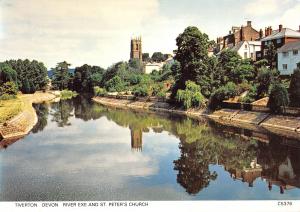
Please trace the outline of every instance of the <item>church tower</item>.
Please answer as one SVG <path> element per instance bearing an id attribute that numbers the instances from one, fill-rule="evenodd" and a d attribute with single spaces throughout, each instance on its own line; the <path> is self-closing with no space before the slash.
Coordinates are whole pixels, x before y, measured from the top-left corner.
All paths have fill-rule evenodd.
<path id="1" fill-rule="evenodd" d="M 131 44 L 130 59 L 137 59 L 141 61 L 142 63 L 142 42 L 141 37 L 135 37 L 137 38 L 132 38 L 131 40 Z"/>

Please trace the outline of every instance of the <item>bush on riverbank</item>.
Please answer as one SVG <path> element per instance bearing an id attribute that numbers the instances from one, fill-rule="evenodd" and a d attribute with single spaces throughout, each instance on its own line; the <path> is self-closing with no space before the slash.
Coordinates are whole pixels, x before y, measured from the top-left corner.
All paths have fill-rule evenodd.
<path id="1" fill-rule="evenodd" d="M 107 92 L 105 89 L 98 86 L 95 86 L 94 89 L 94 95 L 97 96 L 103 96 L 108 93 Z"/>
<path id="2" fill-rule="evenodd" d="M 8 82 L 4 83 L 4 84 L 0 86 L 0 100 L 6 100 L 15 98 L 17 94 L 18 90 L 18 89 L 15 83 L 13 82 Z"/>
<path id="3" fill-rule="evenodd" d="M 79 94 L 75 91 L 66 90 L 62 90 L 60 94 L 61 99 L 70 99 L 77 96 Z"/>
<path id="4" fill-rule="evenodd" d="M 289 104 L 288 90 L 281 84 L 277 82 L 271 85 L 271 89 L 269 97 L 268 106 L 270 108 L 271 112 L 276 114 L 285 112 L 285 106 L 286 108 Z"/>
<path id="5" fill-rule="evenodd" d="M 213 93 L 210 99 L 209 106 L 210 109 L 214 110 L 220 107 L 223 101 L 227 99 L 231 98 L 237 95 L 238 94 L 238 90 L 236 85 L 234 83 L 230 82 L 226 84 L 226 85 L 219 88 Z"/>
<path id="6" fill-rule="evenodd" d="M 191 81 L 187 81 L 186 84 L 186 89 L 184 90 L 179 89 L 177 92 L 176 97 L 176 101 L 186 109 L 188 109 L 192 107 L 200 107 L 204 105 L 205 100 L 204 96 L 200 93 L 201 89 L 200 86 Z"/>

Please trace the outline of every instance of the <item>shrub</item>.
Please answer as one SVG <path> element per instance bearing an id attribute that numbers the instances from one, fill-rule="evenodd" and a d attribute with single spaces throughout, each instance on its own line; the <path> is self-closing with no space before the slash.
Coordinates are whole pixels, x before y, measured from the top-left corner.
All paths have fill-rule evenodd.
<path id="1" fill-rule="evenodd" d="M 255 101 L 257 96 L 257 88 L 256 86 L 252 86 L 245 97 L 241 99 L 241 102 L 246 103 L 251 103 Z"/>
<path id="2" fill-rule="evenodd" d="M 17 95 L 18 89 L 15 83 L 13 82 L 8 82 L 4 83 L 4 84 L 0 86 L 0 96 L 6 95 L 5 96 L 4 98 L 7 98 L 9 96 L 15 97 Z"/>
<path id="3" fill-rule="evenodd" d="M 295 70 L 291 77 L 291 81 L 290 83 L 289 90 L 291 102 L 291 106 L 298 107 L 300 107 L 300 70 L 299 68 Z"/>
<path id="4" fill-rule="evenodd" d="M 105 89 L 98 86 L 95 86 L 94 89 L 94 95 L 97 96 L 104 96 L 107 92 Z"/>
<path id="5" fill-rule="evenodd" d="M 16 98 L 16 96 L 14 95 L 4 94 L 0 96 L 0 100 L 8 100 Z"/>
<path id="6" fill-rule="evenodd" d="M 159 98 L 166 98 L 166 91 L 162 90 L 159 92 L 158 92 L 156 96 Z"/>
<path id="7" fill-rule="evenodd" d="M 177 92 L 176 97 L 176 101 L 180 104 L 186 109 L 188 109 L 192 107 L 199 107 L 202 105 L 203 105 L 205 99 L 203 95 L 201 94 L 200 89 L 201 91 L 200 86 L 191 81 L 187 81 L 186 84 L 186 89 L 184 90 L 179 89 Z"/>
<path id="8" fill-rule="evenodd" d="M 269 97 L 268 105 L 267 105 L 270 109 L 272 113 L 280 113 L 285 112 L 285 107 L 288 106 L 289 102 L 289 99 L 287 90 L 284 86 L 284 85 L 277 82 L 276 82 L 271 85 L 271 87 Z"/>
<path id="9" fill-rule="evenodd" d="M 164 87 L 163 83 L 157 83 L 159 84 L 155 84 L 153 85 L 151 91 L 152 89 L 152 96 L 158 96 L 156 95 L 164 89 Z"/>
<path id="10" fill-rule="evenodd" d="M 137 97 L 144 97 L 148 96 L 148 87 L 145 85 L 139 85 L 135 87 L 134 88 L 132 92 L 133 95 Z"/>
<path id="11" fill-rule="evenodd" d="M 237 87 L 234 83 L 230 82 L 226 84 L 226 85 L 219 88 L 214 92 L 213 93 L 210 99 L 209 106 L 209 108 L 214 110 L 220 107 L 223 101 L 230 98 L 235 96 L 239 94 L 238 93 Z"/>
<path id="12" fill-rule="evenodd" d="M 114 77 L 105 83 L 105 87 L 107 91 L 112 92 L 119 92 L 124 90 L 125 88 L 125 84 L 123 80 L 118 76 L 116 76 Z"/>
<path id="13" fill-rule="evenodd" d="M 70 99 L 77 96 L 79 94 L 75 91 L 72 91 L 68 90 L 64 89 L 66 90 L 62 90 L 60 94 L 61 95 L 61 99 Z"/>

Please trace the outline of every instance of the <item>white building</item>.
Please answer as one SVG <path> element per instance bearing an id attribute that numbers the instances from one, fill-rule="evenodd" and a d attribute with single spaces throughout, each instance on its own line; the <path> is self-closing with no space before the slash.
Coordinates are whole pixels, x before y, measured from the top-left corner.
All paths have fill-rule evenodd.
<path id="1" fill-rule="evenodd" d="M 244 59 L 251 59 L 254 61 L 256 61 L 256 52 L 260 52 L 261 50 L 261 41 L 242 41 L 235 45 L 236 46 L 229 48 L 234 51 L 235 51 Z"/>
<path id="2" fill-rule="evenodd" d="M 152 62 L 154 63 L 148 62 L 150 63 L 145 64 L 144 68 L 144 72 L 147 74 L 150 74 L 153 70 L 157 70 L 157 71 L 161 70 L 164 64 L 163 62 L 159 63 L 156 63 Z"/>
<path id="3" fill-rule="evenodd" d="M 297 68 L 297 64 L 299 64 L 300 62 L 300 41 L 295 41 L 297 42 L 291 42 L 286 44 L 280 48 L 279 48 L 277 52 L 278 54 L 278 70 L 279 70 L 281 75 L 289 75 L 293 74 L 294 70 Z"/>

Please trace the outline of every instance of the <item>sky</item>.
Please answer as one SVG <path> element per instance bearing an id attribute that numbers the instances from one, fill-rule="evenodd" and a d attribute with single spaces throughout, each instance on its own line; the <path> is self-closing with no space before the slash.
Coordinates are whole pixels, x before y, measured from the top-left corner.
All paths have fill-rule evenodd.
<path id="1" fill-rule="evenodd" d="M 294 29 L 299 29 L 300 21 L 300 0 L 254 0 L 250 1 L 240 0 L 143 0 L 22 0 L 0 0 L 0 62 L 9 59 L 35 59 L 44 63 L 48 69 L 55 66 L 58 62 L 65 61 L 70 62 L 72 67 L 80 66 L 84 64 L 97 65 L 105 68 L 119 61 L 128 61 L 130 54 L 130 38 L 136 36 L 141 36 L 143 52 L 147 52 L 151 54 L 156 51 L 160 51 L 164 53 L 172 53 L 176 46 L 176 37 L 188 26 L 197 26 L 201 32 L 208 34 L 211 39 L 228 34 L 232 26 L 246 25 L 246 20 L 251 20 L 253 27 L 258 30 L 267 26 L 277 29 L 279 24 Z"/>

